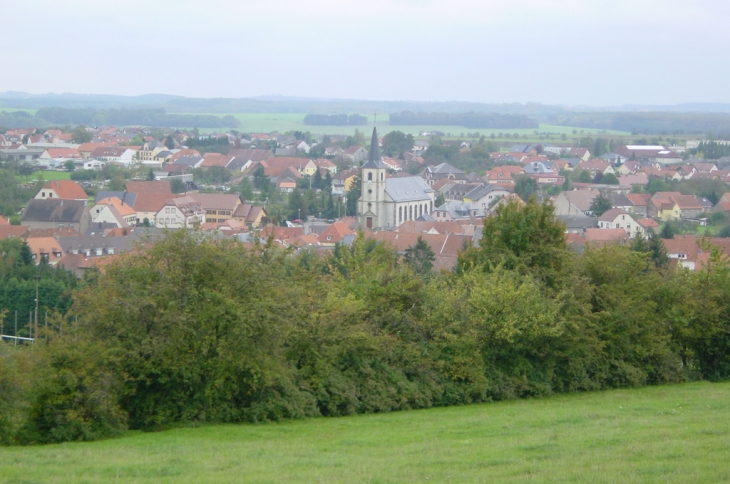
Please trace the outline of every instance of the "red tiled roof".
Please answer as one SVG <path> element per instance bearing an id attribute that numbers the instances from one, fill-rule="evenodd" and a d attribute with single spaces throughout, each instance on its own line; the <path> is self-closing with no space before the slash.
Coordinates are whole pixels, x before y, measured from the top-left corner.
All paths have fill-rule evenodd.
<path id="1" fill-rule="evenodd" d="M 59 180 L 57 181 L 50 181 L 43 186 L 43 189 L 50 189 L 55 191 L 57 195 L 57 198 L 68 200 L 86 200 L 88 196 L 81 186 L 72 180 Z"/>

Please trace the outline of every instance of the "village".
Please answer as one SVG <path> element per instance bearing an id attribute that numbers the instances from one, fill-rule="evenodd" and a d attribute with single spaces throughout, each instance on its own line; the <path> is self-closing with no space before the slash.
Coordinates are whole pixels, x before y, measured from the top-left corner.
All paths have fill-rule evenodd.
<path id="1" fill-rule="evenodd" d="M 401 255 L 422 237 L 435 256 L 434 268 L 452 270 L 463 247 L 479 245 L 484 217 L 490 217 L 500 205 L 512 201 L 523 203 L 531 196 L 552 201 L 556 215 L 565 225 L 566 240 L 573 250 L 582 251 L 586 245 L 627 244 L 632 238 L 662 235 L 667 254 L 679 267 L 699 269 L 709 256 L 701 241 L 704 227 L 729 221 L 730 195 L 724 189 L 730 179 L 730 157 L 693 156 L 705 143 L 688 140 L 685 146 L 623 145 L 595 156 L 586 147 L 529 144 L 511 145 L 487 153 L 483 173 L 465 171 L 433 154 L 433 145 L 464 155 L 496 145 L 472 138 L 443 140 L 431 134 L 394 145 L 388 136 L 402 141 L 402 132 L 379 137 L 375 129 L 369 144 L 358 130 L 354 136 L 313 136 L 308 133 L 212 133 L 144 128 L 78 128 L 74 131 L 15 129 L 0 135 L 0 159 L 18 171 L 41 176 L 26 184 L 40 189 L 14 217 L 0 217 L 0 238 L 19 237 L 26 241 L 37 264 L 60 265 L 80 276 L 90 269 L 100 269 L 120 255 L 161 236 L 165 231 L 192 227 L 249 244 L 272 241 L 293 250 L 330 251 L 337 243 L 350 245 L 358 233 L 393 246 Z M 708 237 L 710 245 L 730 253 L 730 237 Z M 301 192 L 311 195 L 308 204 Z M 720 140 L 712 146 L 728 146 Z"/>

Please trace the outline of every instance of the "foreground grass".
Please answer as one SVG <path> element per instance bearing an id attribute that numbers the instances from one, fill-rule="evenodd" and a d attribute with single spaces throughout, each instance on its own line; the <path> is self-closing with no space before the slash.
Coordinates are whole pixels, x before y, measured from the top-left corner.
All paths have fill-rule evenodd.
<path id="1" fill-rule="evenodd" d="M 133 432 L 116 439 L 99 442 L 18 448 L 0 448 L 0 483 L 101 483 L 340 482 L 392 483 L 411 482 L 721 482 L 730 480 L 727 450 L 730 445 L 730 384 L 697 383 L 564 396 L 552 398 L 340 418 L 327 418 L 262 425 L 228 425 L 181 429 L 145 434 Z"/>

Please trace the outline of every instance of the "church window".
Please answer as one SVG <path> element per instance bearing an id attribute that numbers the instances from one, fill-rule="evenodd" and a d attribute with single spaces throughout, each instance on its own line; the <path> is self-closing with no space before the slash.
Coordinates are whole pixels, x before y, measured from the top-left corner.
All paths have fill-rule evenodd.
<path id="1" fill-rule="evenodd" d="M 380 178 L 382 182 L 384 178 L 384 174 L 382 173 L 381 173 L 381 177 Z"/>
<path id="2" fill-rule="evenodd" d="M 368 194 L 372 194 L 372 190 L 370 189 L 368 189 Z"/>
<path id="3" fill-rule="evenodd" d="M 368 202 L 368 208 L 371 208 L 372 207 L 372 203 L 370 202 Z"/>
<path id="4" fill-rule="evenodd" d="M 408 219 L 411 220 L 413 220 L 413 207 L 411 206 L 409 206 L 409 215 Z"/>
<path id="5" fill-rule="evenodd" d="M 398 213 L 399 211 L 398 220 L 399 223 L 402 222 L 403 214 L 403 207 L 399 207 Z"/>
<path id="6" fill-rule="evenodd" d="M 368 181 L 372 181 L 372 172 L 371 172 L 369 173 L 368 174 Z"/>

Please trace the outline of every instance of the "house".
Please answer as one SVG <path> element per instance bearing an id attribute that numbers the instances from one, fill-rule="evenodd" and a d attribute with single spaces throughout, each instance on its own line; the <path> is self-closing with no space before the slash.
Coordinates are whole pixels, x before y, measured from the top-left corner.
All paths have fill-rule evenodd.
<path id="1" fill-rule="evenodd" d="M 601 193 L 597 190 L 591 189 L 582 189 L 562 192 L 552 199 L 555 207 L 555 214 L 561 216 L 572 216 L 585 217 L 590 216 L 590 208 L 593 201 Z"/>
<path id="2" fill-rule="evenodd" d="M 341 242 L 348 236 L 354 236 L 354 232 L 347 227 L 342 221 L 338 221 L 333 223 L 318 235 L 317 239 L 320 244 L 324 246 L 333 246 L 337 243 Z"/>
<path id="3" fill-rule="evenodd" d="M 664 221 L 674 218 L 681 218 L 685 219 L 696 218 L 707 209 L 694 195 L 683 195 L 679 192 L 656 192 L 651 198 L 654 210 L 657 214 L 657 218 Z M 669 210 L 670 204 L 672 208 Z M 658 214 L 662 211 L 662 215 Z"/>
<path id="4" fill-rule="evenodd" d="M 42 154 L 38 158 L 38 160 L 47 162 L 54 159 L 82 159 L 81 153 L 75 148 L 68 147 L 58 148 L 54 147 L 45 149 Z"/>
<path id="5" fill-rule="evenodd" d="M 601 215 L 598 219 L 598 227 L 601 229 L 624 229 L 630 238 L 639 235 L 644 237 L 644 229 L 627 211 L 617 208 L 612 208 Z"/>
<path id="6" fill-rule="evenodd" d="M 445 179 L 453 180 L 459 183 L 465 183 L 467 177 L 464 172 L 447 163 L 442 163 L 435 166 L 428 166 L 418 175 L 425 180 L 428 185 L 434 185 L 435 182 Z"/>
<path id="7" fill-rule="evenodd" d="M 242 203 L 239 195 L 227 194 L 216 194 L 195 193 L 187 195 L 200 203 L 206 214 L 205 221 L 213 223 L 220 223 L 232 219 L 237 208 Z"/>
<path id="8" fill-rule="evenodd" d="M 345 159 L 349 160 L 354 163 L 358 164 L 364 161 L 368 153 L 366 149 L 362 146 L 352 146 L 346 149 L 345 149 L 341 156 Z"/>
<path id="9" fill-rule="evenodd" d="M 366 237 L 385 243 L 395 248 L 400 255 L 404 254 L 407 249 L 416 245 L 420 236 L 429 246 L 435 255 L 434 270 L 452 270 L 457 264 L 459 252 L 466 246 L 473 246 L 473 237 L 468 235 L 454 234 L 431 234 L 427 233 L 423 234 L 398 231 L 377 231 L 379 232 L 366 233 Z"/>
<path id="10" fill-rule="evenodd" d="M 436 208 L 431 215 L 434 220 L 439 221 L 466 220 L 471 220 L 477 218 L 483 218 L 485 215 L 485 210 L 469 202 L 447 202 Z"/>
<path id="11" fill-rule="evenodd" d="M 56 198 L 36 199 L 30 199 L 27 205 L 23 210 L 21 216 L 21 225 L 34 229 L 56 228 L 63 225 L 74 229 L 81 233 L 85 233 L 90 223 L 90 214 L 85 201 L 73 200 L 68 200 Z"/>
<path id="12" fill-rule="evenodd" d="M 486 172 L 482 179 L 491 184 L 502 185 L 514 185 L 516 176 L 524 173 L 524 168 L 520 166 L 505 165 L 496 167 Z"/>
<path id="13" fill-rule="evenodd" d="M 269 218 L 264 207 L 260 207 L 245 203 L 241 203 L 236 208 L 232 216 L 233 219 L 243 223 L 250 228 L 259 228 L 265 220 Z"/>
<path id="14" fill-rule="evenodd" d="M 615 170 L 611 164 L 607 162 L 598 160 L 590 160 L 578 164 L 577 168 L 590 172 L 594 178 L 599 173 L 603 175 L 610 174 L 615 174 Z"/>
<path id="15" fill-rule="evenodd" d="M 632 160 L 640 160 L 668 164 L 681 163 L 682 159 L 681 155 L 666 148 L 660 145 L 626 145 L 615 149 L 615 153 Z"/>
<path id="16" fill-rule="evenodd" d="M 648 217 L 649 209 L 648 209 L 651 197 L 651 194 L 641 194 L 629 193 L 624 195 L 632 204 L 627 211 L 631 213 L 636 217 L 640 218 L 644 218 Z"/>
<path id="17" fill-rule="evenodd" d="M 691 270 L 695 270 L 698 257 L 700 250 L 697 244 L 697 238 L 693 236 L 678 235 L 671 239 L 662 239 L 667 255 L 671 261 L 675 261 L 678 266 Z"/>
<path id="18" fill-rule="evenodd" d="M 621 228 L 588 228 L 585 232 L 585 239 L 587 243 L 599 246 L 613 244 L 625 244 L 631 239 L 625 230 Z"/>
<path id="19" fill-rule="evenodd" d="M 463 202 L 469 202 L 482 209 L 486 209 L 493 205 L 496 200 L 508 197 L 511 193 L 510 191 L 498 185 L 483 183 L 472 190 L 463 197 Z"/>
<path id="20" fill-rule="evenodd" d="M 83 159 L 87 159 L 93 157 L 92 154 L 95 150 L 99 148 L 103 148 L 112 147 L 114 144 L 107 142 L 89 142 L 83 143 L 77 148 Z"/>
<path id="21" fill-rule="evenodd" d="M 338 173 L 332 177 L 332 195 L 343 195 L 351 190 L 352 184 L 360 173 L 359 168 L 354 168 Z"/>
<path id="22" fill-rule="evenodd" d="M 201 203 L 197 201 L 190 196 L 184 196 L 166 200 L 165 204 L 154 217 L 155 225 L 159 228 L 185 228 L 196 227 L 206 222 L 206 214 Z"/>
<path id="23" fill-rule="evenodd" d="M 344 151 L 341 147 L 337 146 L 330 146 L 325 148 L 324 152 L 324 156 L 329 157 L 333 157 L 342 156 L 344 152 Z"/>
<path id="24" fill-rule="evenodd" d="M 150 162 L 154 161 L 156 155 L 162 151 L 168 150 L 162 141 L 153 140 L 144 143 L 140 150 L 137 152 L 137 156 L 140 161 L 145 162 Z"/>
<path id="25" fill-rule="evenodd" d="M 26 239 L 26 242 L 32 254 L 32 258 L 36 265 L 43 263 L 46 263 L 51 266 L 55 266 L 62 259 L 65 254 L 59 242 L 53 237 L 37 237 Z"/>
<path id="26" fill-rule="evenodd" d="M 291 168 L 301 175 L 311 176 L 315 174 L 318 168 L 316 164 L 312 160 L 304 158 L 288 157 L 276 157 L 251 164 L 249 171 L 250 173 L 257 169 L 258 166 L 262 166 L 266 175 L 272 178 L 279 177 L 286 171 Z"/>
<path id="27" fill-rule="evenodd" d="M 233 156 L 210 152 L 204 154 L 202 162 L 198 166 L 201 168 L 225 168 L 231 170 L 241 170 L 245 163 L 245 160 L 240 160 Z"/>
<path id="28" fill-rule="evenodd" d="M 34 198 L 37 199 L 48 199 L 53 198 L 67 200 L 77 200 L 86 203 L 88 199 L 88 196 L 84 190 L 79 184 L 72 180 L 59 180 L 57 181 L 51 181 L 45 184 Z"/>
<path id="29" fill-rule="evenodd" d="M 628 175 L 636 173 L 640 167 L 640 163 L 636 161 L 625 161 L 619 166 L 615 169 L 616 175 Z"/>
<path id="30" fill-rule="evenodd" d="M 329 172 L 331 176 L 337 174 L 337 165 L 331 161 L 322 157 L 321 159 L 316 159 L 313 161 L 316 166 L 323 174 L 323 177 L 325 172 Z"/>
<path id="31" fill-rule="evenodd" d="M 92 223 L 98 223 L 113 224 L 117 227 L 121 228 L 134 226 L 137 221 L 137 213 L 129 204 L 125 204 L 120 198 L 114 197 L 110 197 L 99 200 L 90 210 L 91 218 Z"/>
<path id="32" fill-rule="evenodd" d="M 469 231 L 464 226 L 456 221 L 433 221 L 416 220 L 405 222 L 398 227 L 397 231 L 405 233 L 426 234 L 465 234 Z"/>
<path id="33" fill-rule="evenodd" d="M 636 185 L 643 187 L 647 185 L 649 181 L 649 176 L 645 173 L 638 173 L 625 175 L 621 175 L 617 177 L 619 181 L 619 185 L 625 187 L 632 188 Z"/>
<path id="34" fill-rule="evenodd" d="M 584 234 L 587 229 L 592 228 L 598 228 L 598 217 L 570 216 L 557 216 L 556 218 L 565 225 L 565 234 Z"/>
<path id="35" fill-rule="evenodd" d="M 583 161 L 583 162 L 587 162 L 590 158 L 591 154 L 586 148 L 582 148 L 578 147 L 579 148 L 572 148 L 567 151 L 568 156 L 573 158 L 577 158 Z"/>

